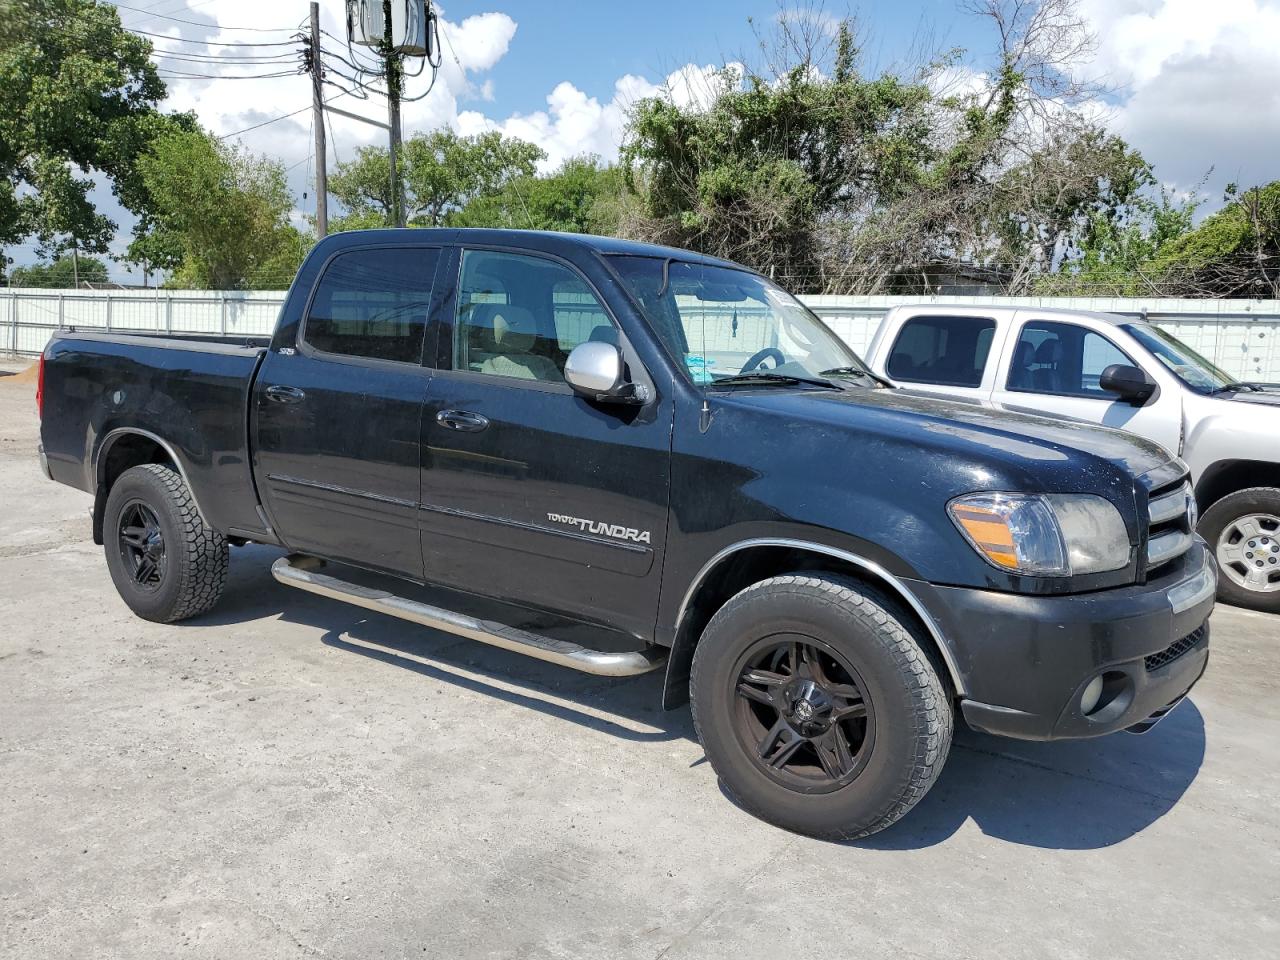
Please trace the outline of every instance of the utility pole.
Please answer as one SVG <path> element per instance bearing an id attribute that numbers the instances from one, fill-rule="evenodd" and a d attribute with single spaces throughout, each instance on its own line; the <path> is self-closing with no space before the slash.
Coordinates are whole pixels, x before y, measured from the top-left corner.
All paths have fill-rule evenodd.
<path id="1" fill-rule="evenodd" d="M 394 227 L 405 227 L 405 219 L 401 194 L 398 164 L 401 142 L 400 102 L 403 84 L 402 63 L 400 56 L 395 52 L 392 19 L 392 0 L 383 0 L 384 26 L 384 50 L 388 105 L 388 122 L 390 131 L 389 148 L 392 216 Z"/>
<path id="2" fill-rule="evenodd" d="M 319 3 L 314 0 L 310 3 L 310 62 L 313 96 L 313 121 L 315 144 L 316 184 L 316 229 L 318 238 L 322 239 L 327 235 L 328 225 L 327 170 L 327 151 L 323 96 L 323 67 L 320 49 Z"/>

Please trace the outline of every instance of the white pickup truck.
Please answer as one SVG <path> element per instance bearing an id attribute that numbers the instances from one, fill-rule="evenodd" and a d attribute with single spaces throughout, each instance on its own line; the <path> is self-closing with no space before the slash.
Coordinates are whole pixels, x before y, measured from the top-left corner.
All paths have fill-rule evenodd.
<path id="1" fill-rule="evenodd" d="M 1165 331 L 1146 322 L 1117 315 L 1036 308 L 929 304 L 893 307 L 875 334 L 866 358 L 873 370 L 896 385 L 1001 407 L 1071 417 L 1131 431 L 1158 442 L 1189 464 L 1200 518 L 1197 529 L 1213 549 L 1220 569 L 1219 600 L 1260 610 L 1280 613 L 1280 384 L 1238 382 Z"/>

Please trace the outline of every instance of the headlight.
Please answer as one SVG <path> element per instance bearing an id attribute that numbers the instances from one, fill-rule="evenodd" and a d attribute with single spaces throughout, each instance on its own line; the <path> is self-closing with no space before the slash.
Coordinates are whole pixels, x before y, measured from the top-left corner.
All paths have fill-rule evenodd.
<path id="1" fill-rule="evenodd" d="M 960 497 L 950 503 L 948 512 L 967 539 L 989 562 L 1002 569 L 1034 576 L 1065 576 L 1110 571 L 1126 566 L 1130 558 L 1130 543 L 1123 520 L 1115 506 L 1100 496 L 1065 494 L 1028 495 L 1001 493 L 983 493 Z"/>

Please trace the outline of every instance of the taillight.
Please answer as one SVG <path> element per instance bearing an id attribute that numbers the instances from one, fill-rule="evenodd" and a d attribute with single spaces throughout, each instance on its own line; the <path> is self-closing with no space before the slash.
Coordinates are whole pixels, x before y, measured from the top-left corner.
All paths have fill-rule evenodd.
<path id="1" fill-rule="evenodd" d="M 37 379 L 36 400 L 38 414 L 42 419 L 43 413 L 44 385 L 45 379 L 45 357 L 43 351 L 39 359 Z"/>

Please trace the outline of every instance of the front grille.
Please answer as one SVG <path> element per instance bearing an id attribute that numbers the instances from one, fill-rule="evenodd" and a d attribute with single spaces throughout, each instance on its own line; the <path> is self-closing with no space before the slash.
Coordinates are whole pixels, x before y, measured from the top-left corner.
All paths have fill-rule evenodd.
<path id="1" fill-rule="evenodd" d="M 1144 657 L 1145 668 L 1149 671 L 1157 670 L 1177 660 L 1197 645 L 1204 636 L 1206 627 L 1202 626 L 1200 628 L 1182 639 L 1178 640 L 1162 651 Z"/>
<path id="2" fill-rule="evenodd" d="M 1194 543 L 1195 526 L 1197 518 L 1194 495 L 1189 482 L 1183 474 L 1154 488 L 1149 492 L 1148 505 L 1147 574 L 1185 554 Z"/>

